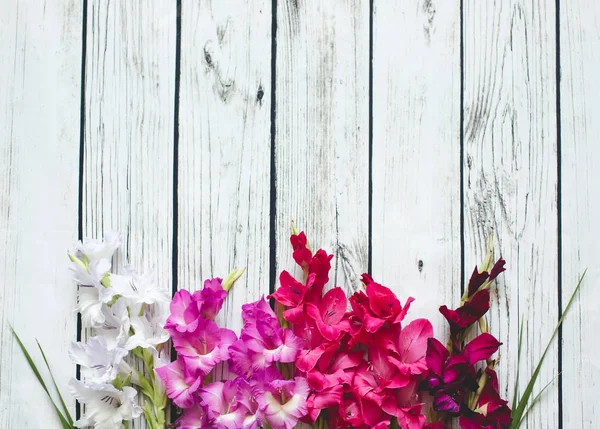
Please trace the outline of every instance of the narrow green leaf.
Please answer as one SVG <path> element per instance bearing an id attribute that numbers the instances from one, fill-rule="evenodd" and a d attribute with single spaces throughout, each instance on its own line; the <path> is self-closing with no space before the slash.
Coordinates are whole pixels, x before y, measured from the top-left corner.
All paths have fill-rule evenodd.
<path id="1" fill-rule="evenodd" d="M 511 425 L 511 429 L 519 429 L 526 408 L 532 393 L 534 385 L 537 380 L 542 364 L 549 349 L 573 302 L 576 295 L 579 290 L 586 273 L 588 269 L 586 269 L 580 278 L 578 283 L 566 306 L 542 355 L 539 362 L 532 375 L 523 394 L 519 400 L 516 408 L 512 410 L 511 417 L 514 419 Z"/>
<path id="2" fill-rule="evenodd" d="M 529 412 L 533 407 L 541 398 L 542 395 L 553 382 L 559 377 L 561 373 L 559 373 L 548 383 L 543 387 L 541 391 L 537 394 L 531 402 L 528 407 L 523 414 L 519 423 L 519 426 L 526 417 Z"/>
<path id="3" fill-rule="evenodd" d="M 49 392 L 43 379 L 31 357 L 26 348 L 17 334 L 13 327 L 9 324 L 10 328 L 30 367 L 34 373 L 40 384 L 46 393 L 52 404 L 58 417 L 61 422 L 63 429 L 72 429 L 73 427 L 65 418 L 60 411 Z"/>
<path id="4" fill-rule="evenodd" d="M 522 347 L 523 329 L 524 321 L 522 316 L 519 328 L 519 337 L 518 348 L 517 365 L 515 385 L 513 396 L 513 400 L 511 409 L 514 410 L 517 406 L 518 388 L 520 369 L 520 363 Z"/>
<path id="5" fill-rule="evenodd" d="M 46 357 L 44 352 L 38 340 L 36 338 L 36 342 L 40 351 L 44 361 L 47 367 L 53 383 L 55 389 L 57 393 L 66 418 L 70 425 L 73 425 L 73 420 L 71 416 L 63 398 L 61 394 Z"/>

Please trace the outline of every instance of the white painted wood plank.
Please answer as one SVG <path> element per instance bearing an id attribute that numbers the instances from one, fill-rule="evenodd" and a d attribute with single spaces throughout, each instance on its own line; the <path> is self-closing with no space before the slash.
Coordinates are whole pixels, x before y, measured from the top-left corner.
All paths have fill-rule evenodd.
<path id="1" fill-rule="evenodd" d="M 78 209 L 80 71 L 81 67 L 81 7 L 79 2 L 68 0 L 60 2 L 48 2 L 44 7 L 36 2 L 8 1 L 0 4 L 0 112 L 0 243 L 0 428 L 24 428 L 59 427 L 50 404 L 26 362 L 8 327 L 11 322 L 39 365 L 44 366 L 35 342 L 36 336 L 44 348 L 62 392 L 68 395 L 67 384 L 76 371 L 65 351 L 70 341 L 75 339 L 76 317 L 73 313 L 76 297 L 76 289 L 67 266 L 66 250 L 77 240 Z M 68 401 L 70 409 L 74 411 L 74 401 Z"/>
<path id="2" fill-rule="evenodd" d="M 176 33 L 176 3 L 169 0 L 137 2 L 110 2 L 91 0 L 88 5 L 85 103 L 86 103 L 84 156 L 83 225 L 84 237 L 99 238 L 112 229 L 119 230 L 123 236 L 123 245 L 117 256 L 119 266 L 128 261 L 140 271 L 152 274 L 160 285 L 170 292 L 172 279 L 173 197 L 173 146 Z M 136 421 L 131 427 L 146 427 Z"/>
<path id="3" fill-rule="evenodd" d="M 276 173 L 276 216 L 277 276 L 283 268 L 300 275 L 292 259 L 292 250 L 289 242 L 291 218 L 295 220 L 299 229 L 304 230 L 314 251 L 322 247 L 329 253 L 335 254 L 330 275 L 330 286 L 343 286 L 348 294 L 360 288 L 360 275 L 368 269 L 368 207 L 369 155 L 368 142 L 369 110 L 369 13 L 368 2 L 320 2 L 287 1 L 278 3 L 277 11 L 276 120 L 275 151 Z"/>
<path id="4" fill-rule="evenodd" d="M 269 292 L 270 133 L 271 63 L 271 2 L 266 0 L 250 2 L 241 1 L 229 2 L 214 1 L 183 2 L 182 16 L 179 142 L 178 225 L 178 288 L 193 290 L 201 289 L 206 278 L 225 277 L 233 267 L 246 267 L 247 271 L 233 287 L 217 320 L 219 324 L 239 332 L 242 326 L 241 305 L 258 299 Z"/>
<path id="5" fill-rule="evenodd" d="M 464 166 L 466 276 L 470 274 L 473 265 L 482 259 L 488 234 L 493 233 L 497 251 L 505 258 L 507 271 L 500 277 L 490 313 L 491 330 L 503 343 L 499 371 L 501 394 L 512 399 L 517 355 L 519 318 L 524 315 L 527 324 L 524 330 L 521 382 L 526 383 L 551 335 L 557 320 L 557 200 L 555 33 L 555 2 L 547 0 L 528 2 L 527 1 L 464 2 Z M 527 428 L 557 428 L 559 404 L 557 389 L 553 386 L 527 418 Z M 539 379 L 540 389 L 558 373 L 557 351 L 556 344 L 549 353 Z"/>
<path id="6" fill-rule="evenodd" d="M 600 329 L 600 319 L 597 308 L 600 272 L 597 262 L 600 248 L 598 219 L 600 215 L 600 203 L 598 189 L 600 182 L 600 146 L 598 139 L 600 132 L 600 124 L 598 120 L 600 83 L 598 76 L 600 69 L 600 4 L 592 0 L 575 0 L 561 3 L 560 20 L 561 102 L 562 160 L 561 166 L 562 254 L 562 276 L 563 306 L 567 303 L 582 271 L 589 268 L 577 303 L 573 307 L 565 322 L 563 332 L 563 428 L 590 429 L 598 427 L 600 407 L 594 398 L 600 379 L 600 367 L 597 360 L 600 349 L 596 336 Z"/>
<path id="7" fill-rule="evenodd" d="M 373 276 L 394 291 L 403 304 L 409 296 L 416 297 L 407 318 L 427 317 L 432 320 L 437 338 L 445 338 L 447 334 L 446 324 L 438 309 L 441 304 L 456 306 L 460 299 L 461 259 L 460 220 L 460 10 L 458 2 L 391 2 L 376 0 L 374 4 L 373 33 L 373 241 Z"/>

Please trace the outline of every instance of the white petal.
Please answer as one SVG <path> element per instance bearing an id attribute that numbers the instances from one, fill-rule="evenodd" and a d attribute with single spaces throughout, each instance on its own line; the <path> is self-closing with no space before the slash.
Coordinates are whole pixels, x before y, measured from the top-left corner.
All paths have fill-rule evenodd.
<path id="1" fill-rule="evenodd" d="M 103 303 L 99 299 L 99 292 L 97 288 L 93 287 L 85 287 L 83 286 L 79 288 L 78 295 L 78 305 L 76 310 L 81 313 L 83 327 L 89 328 L 90 327 L 100 327 L 105 321 L 105 315 L 103 314 L 102 307 Z"/>
<path id="2" fill-rule="evenodd" d="M 95 240 L 88 240 L 84 243 L 78 243 L 77 250 L 86 255 L 88 260 L 111 259 L 115 251 L 121 245 L 121 238 L 119 232 L 113 231 L 106 234 L 103 241 Z"/>

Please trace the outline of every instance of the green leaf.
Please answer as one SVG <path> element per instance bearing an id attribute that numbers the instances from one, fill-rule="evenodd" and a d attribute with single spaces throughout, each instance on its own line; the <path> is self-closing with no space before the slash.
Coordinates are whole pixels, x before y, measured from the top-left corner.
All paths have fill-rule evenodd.
<path id="1" fill-rule="evenodd" d="M 70 414 L 63 398 L 59 390 L 58 386 L 51 370 L 48 362 L 44 352 L 38 340 L 36 338 L 36 342 L 41 353 L 50 375 L 55 389 L 57 393 L 66 418 L 70 425 L 73 425 L 73 420 Z"/>
<path id="2" fill-rule="evenodd" d="M 152 386 L 148 380 L 146 378 L 141 372 L 136 370 L 137 376 L 138 374 L 140 388 L 142 392 L 146 397 L 152 401 L 153 399 L 154 394 Z"/>
<path id="3" fill-rule="evenodd" d="M 147 403 L 142 406 L 143 413 L 145 417 L 146 422 L 151 429 L 159 429 L 157 426 L 154 416 L 150 407 L 150 404 Z"/>
<path id="4" fill-rule="evenodd" d="M 72 429 L 73 425 L 69 423 L 66 419 L 62 414 L 51 396 L 47 387 L 36 366 L 26 348 L 17 334 L 13 327 L 9 324 L 10 328 L 22 351 L 30 367 L 34 373 L 40 384 L 46 393 L 52 404 L 58 417 L 61 422 L 63 429 Z"/>
<path id="5" fill-rule="evenodd" d="M 540 400 L 542 395 L 553 382 L 559 377 L 561 373 L 559 373 L 548 383 L 542 389 L 534 398 L 531 402 L 528 408 L 524 412 L 520 422 L 519 421 L 519 426 L 536 403 Z"/>
<path id="6" fill-rule="evenodd" d="M 518 429 L 522 422 L 526 408 L 532 393 L 534 385 L 537 380 L 542 364 L 549 349 L 573 302 L 575 297 L 581 286 L 583 280 L 587 271 L 587 268 L 580 278 L 577 285 L 566 306 L 542 355 L 539 362 L 534 371 L 529 381 L 523 394 L 519 400 L 517 407 L 512 410 L 511 416 L 513 420 L 511 424 L 511 429 Z"/>
<path id="7" fill-rule="evenodd" d="M 523 318 L 522 316 L 519 328 L 519 340 L 518 347 L 517 366 L 516 375 L 515 386 L 513 394 L 513 400 L 511 409 L 514 410 L 517 406 L 518 388 L 520 369 L 520 363 L 522 347 L 523 331 Z"/>

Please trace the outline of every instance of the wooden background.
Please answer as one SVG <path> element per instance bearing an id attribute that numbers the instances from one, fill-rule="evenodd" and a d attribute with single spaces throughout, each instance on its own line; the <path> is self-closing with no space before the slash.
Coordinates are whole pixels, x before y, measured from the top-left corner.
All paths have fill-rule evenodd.
<path id="1" fill-rule="evenodd" d="M 542 372 L 539 387 L 563 372 L 527 420 L 527 428 L 598 428 L 597 388 L 600 383 L 598 301 L 600 242 L 600 147 L 597 141 L 600 131 L 600 3 L 594 0 L 370 0 L 251 0 L 55 0 L 3 0 L 0 11 L 0 428 L 58 428 L 50 407 L 11 336 L 8 324 L 12 323 L 30 348 L 39 337 L 64 391 L 74 371 L 65 350 L 76 337 L 75 288 L 67 268 L 66 252 L 79 237 L 98 237 L 115 228 L 125 237 L 120 258 L 154 274 L 166 289 L 199 288 L 207 276 L 223 276 L 235 265 L 249 268 L 226 305 L 221 321 L 235 329 L 241 327 L 239 305 L 270 292 L 281 269 L 293 267 L 288 239 L 290 218 L 306 231 L 313 246 L 335 253 L 331 283 L 352 291 L 359 287 L 359 275 L 367 270 L 405 300 L 410 294 L 417 299 L 410 317 L 432 317 L 439 337 L 445 335 L 439 304 L 457 305 L 464 280 L 483 256 L 487 235 L 493 233 L 497 252 L 506 258 L 508 271 L 501 277 L 491 313 L 492 331 L 502 340 L 500 377 L 503 395 L 512 396 L 519 317 L 525 316 L 524 371 L 530 374 L 581 272 L 589 266 L 587 279 Z"/>

